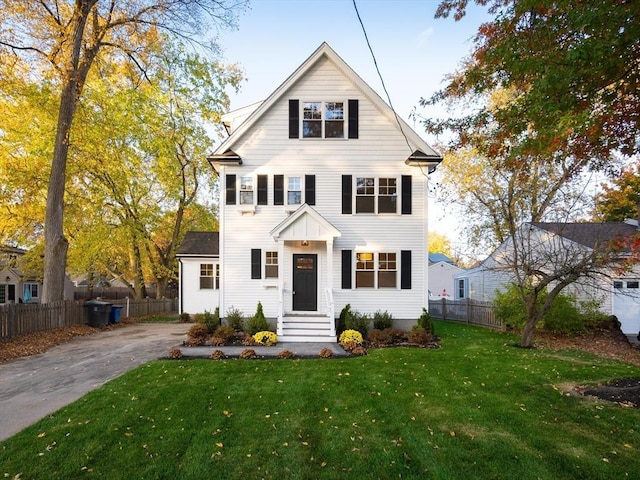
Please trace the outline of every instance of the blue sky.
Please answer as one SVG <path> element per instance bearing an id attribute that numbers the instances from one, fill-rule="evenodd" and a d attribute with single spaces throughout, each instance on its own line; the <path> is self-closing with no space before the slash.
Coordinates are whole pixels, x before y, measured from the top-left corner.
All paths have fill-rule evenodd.
<path id="1" fill-rule="evenodd" d="M 387 101 L 352 0 L 252 0 L 250 9 L 240 18 L 238 31 L 220 33 L 219 42 L 223 46 L 225 60 L 230 63 L 239 63 L 245 73 L 246 79 L 240 93 L 231 97 L 231 108 L 235 109 L 264 99 L 280 85 L 324 40 L 375 90 Z M 445 76 L 454 71 L 473 46 L 472 40 L 480 24 L 490 19 L 483 9 L 472 6 L 467 16 L 457 23 L 452 19 L 433 19 L 439 2 L 435 0 L 355 0 L 393 106 L 397 113 L 412 125 L 409 115 L 422 97 L 427 97 L 442 87 Z M 453 240 L 455 226 L 436 202 L 431 202 L 430 228 L 446 234 Z M 443 109 L 427 111 L 418 108 L 419 113 L 430 115 L 446 115 Z M 433 140 L 425 135 L 420 125 L 414 125 L 414 129 L 433 144 Z"/>

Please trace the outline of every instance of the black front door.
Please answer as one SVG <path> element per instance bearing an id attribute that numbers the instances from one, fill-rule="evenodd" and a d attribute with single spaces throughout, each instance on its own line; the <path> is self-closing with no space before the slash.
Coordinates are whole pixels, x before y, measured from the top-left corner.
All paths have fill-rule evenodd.
<path id="1" fill-rule="evenodd" d="M 293 311 L 317 311 L 317 254 L 293 254 L 293 260 L 294 267 L 293 272 Z"/>

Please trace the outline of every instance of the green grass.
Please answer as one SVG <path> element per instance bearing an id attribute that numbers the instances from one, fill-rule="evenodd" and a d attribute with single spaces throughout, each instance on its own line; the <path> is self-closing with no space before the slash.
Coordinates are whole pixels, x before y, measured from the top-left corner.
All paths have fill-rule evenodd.
<path id="1" fill-rule="evenodd" d="M 514 348 L 516 337 L 467 326 L 436 323 L 436 332 L 443 337 L 441 350 L 399 348 L 372 350 L 366 358 L 251 361 L 157 361 L 137 368 L 0 444 L 0 475 L 30 479 L 108 478 L 115 479 L 290 478 L 294 479 L 339 478 L 530 479 L 592 479 L 637 478 L 640 437 L 640 411 L 562 393 L 565 384 L 593 384 L 621 377 L 640 377 L 640 368 L 574 351 L 555 352 Z"/>

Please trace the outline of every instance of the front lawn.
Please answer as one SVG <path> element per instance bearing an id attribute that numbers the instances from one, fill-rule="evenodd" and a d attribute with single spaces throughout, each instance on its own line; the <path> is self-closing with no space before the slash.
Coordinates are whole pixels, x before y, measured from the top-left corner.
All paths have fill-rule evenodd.
<path id="1" fill-rule="evenodd" d="M 466 326 L 436 323 L 436 333 L 442 337 L 441 349 L 395 348 L 370 350 L 368 356 L 342 359 L 285 360 L 157 361 L 137 368 L 0 444 L 0 474 L 7 478 L 35 479 L 102 478 L 116 479 L 291 478 L 314 478 L 555 479 L 588 479 L 637 478 L 640 437 L 640 411 L 569 394 L 572 386 L 599 383 L 622 377 L 640 377 L 639 367 L 574 351 L 524 350 L 513 347 L 515 336 Z"/>

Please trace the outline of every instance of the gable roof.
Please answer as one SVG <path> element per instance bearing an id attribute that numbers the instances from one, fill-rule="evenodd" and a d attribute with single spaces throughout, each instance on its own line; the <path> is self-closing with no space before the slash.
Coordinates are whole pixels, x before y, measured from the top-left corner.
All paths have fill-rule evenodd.
<path id="1" fill-rule="evenodd" d="M 599 223 L 587 222 L 571 223 L 549 222 L 531 222 L 531 225 L 568 239 L 574 242 L 590 248 L 594 248 L 600 246 L 604 243 L 608 243 L 615 239 L 632 237 L 639 233 L 637 226 L 624 222 L 615 222 Z"/>
<path id="2" fill-rule="evenodd" d="M 453 264 L 455 264 L 455 262 L 443 253 L 430 253 L 432 252 L 428 253 L 428 260 L 430 264 L 439 262 L 443 262 Z"/>
<path id="3" fill-rule="evenodd" d="M 342 233 L 337 229 L 313 208 L 305 203 L 273 229 L 270 233 L 275 240 L 306 240 L 310 241 L 321 240 L 327 240 L 340 237 Z"/>
<path id="4" fill-rule="evenodd" d="M 408 163 L 417 165 L 436 164 L 442 162 L 442 156 L 434 150 L 403 120 L 397 116 L 395 112 L 328 44 L 324 41 L 315 52 L 302 64 L 263 102 L 250 114 L 246 120 L 232 130 L 231 135 L 223 142 L 215 150 L 208 158 L 210 162 L 234 148 L 236 141 L 258 121 L 270 108 L 284 96 L 289 89 L 323 58 L 327 58 L 377 107 L 379 111 L 386 115 L 405 137 L 411 148 L 411 152 L 407 159 Z"/>
<path id="5" fill-rule="evenodd" d="M 177 251 L 176 256 L 219 256 L 219 232 L 206 232 L 190 231 L 186 233 L 180 246 Z"/>

